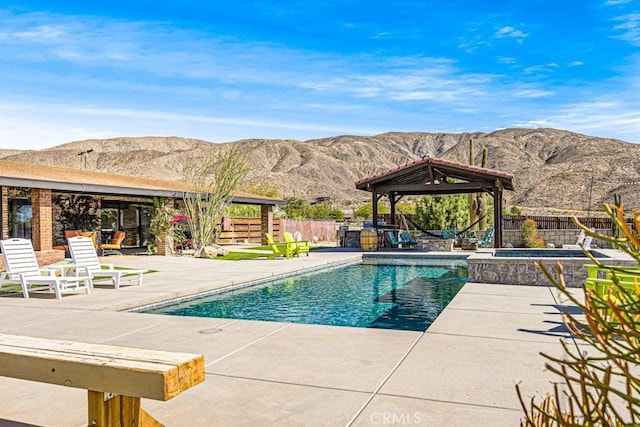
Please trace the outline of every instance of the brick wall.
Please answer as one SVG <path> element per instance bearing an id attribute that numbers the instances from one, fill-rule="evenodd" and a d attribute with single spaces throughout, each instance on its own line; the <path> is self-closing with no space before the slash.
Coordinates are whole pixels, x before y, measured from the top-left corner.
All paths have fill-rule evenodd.
<path id="1" fill-rule="evenodd" d="M 51 196 L 52 194 L 50 189 L 37 189 L 33 188 L 31 200 L 32 208 L 32 239 L 34 250 L 51 250 L 52 246 L 52 235 L 53 231 L 52 224 L 52 203 Z"/>

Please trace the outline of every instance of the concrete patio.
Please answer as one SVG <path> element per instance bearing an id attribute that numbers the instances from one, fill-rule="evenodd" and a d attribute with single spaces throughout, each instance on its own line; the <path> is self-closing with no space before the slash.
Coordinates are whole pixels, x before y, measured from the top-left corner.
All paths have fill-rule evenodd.
<path id="1" fill-rule="evenodd" d="M 468 426 L 518 426 L 521 410 L 514 387 L 519 382 L 526 393 L 541 395 L 551 390 L 552 375 L 545 372 L 541 352 L 557 355 L 562 351 L 557 339 L 565 335 L 555 295 L 549 288 L 467 283 L 426 333 L 222 319 L 187 318 L 120 311 L 130 308 L 262 278 L 361 258 L 358 252 L 323 250 L 295 260 L 214 261 L 187 257 L 115 256 L 107 258 L 118 266 L 157 269 L 157 273 L 145 274 L 143 286 L 124 286 L 119 290 L 97 286 L 92 295 L 66 294 L 60 302 L 51 296 L 36 296 L 27 300 L 20 296 L 0 297 L 0 332 L 21 335 L 204 354 L 206 359 L 206 382 L 164 403 L 145 399 L 143 407 L 166 426 L 361 426 L 384 425 Z M 0 377 L 0 425 L 86 426 L 86 392 L 82 390 Z"/>

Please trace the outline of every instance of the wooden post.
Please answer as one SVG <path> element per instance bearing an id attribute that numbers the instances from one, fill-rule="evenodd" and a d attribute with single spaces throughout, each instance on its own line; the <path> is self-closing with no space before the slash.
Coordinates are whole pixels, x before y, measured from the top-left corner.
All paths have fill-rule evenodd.
<path id="1" fill-rule="evenodd" d="M 261 209 L 261 245 L 267 245 L 268 243 L 266 239 L 265 233 L 269 233 L 274 239 L 274 240 L 279 241 L 279 236 L 274 236 L 273 231 L 273 205 L 266 205 L 262 204 L 264 205 L 260 205 Z"/>
<path id="2" fill-rule="evenodd" d="M 494 201 L 494 248 L 501 248 L 503 245 L 503 238 L 502 215 L 502 203 L 503 189 L 501 184 L 499 180 L 496 180 L 493 193 Z"/>
<path id="3" fill-rule="evenodd" d="M 377 231 L 378 225 L 378 211 L 377 207 L 378 197 L 377 193 L 374 188 L 372 192 L 372 224 L 373 228 Z"/>
<path id="4" fill-rule="evenodd" d="M 119 395 L 110 396 L 104 393 L 88 390 L 88 426 L 105 427 L 119 427 L 123 426 L 140 427 L 159 427 L 163 425 L 141 408 L 141 399 L 138 397 Z"/>
<path id="5" fill-rule="evenodd" d="M 390 214 L 391 224 L 389 224 L 394 226 L 399 225 L 396 221 L 396 197 L 395 193 L 391 192 L 389 195 L 390 205 Z"/>

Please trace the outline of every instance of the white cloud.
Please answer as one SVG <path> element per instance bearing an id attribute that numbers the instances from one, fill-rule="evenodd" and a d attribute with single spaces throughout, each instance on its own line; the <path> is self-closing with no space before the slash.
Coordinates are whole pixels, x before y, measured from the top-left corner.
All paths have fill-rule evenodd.
<path id="1" fill-rule="evenodd" d="M 602 99 L 567 105 L 558 109 L 556 113 L 551 116 L 520 123 L 521 126 L 528 127 L 532 124 L 571 130 L 577 132 L 597 136 L 622 139 L 631 142 L 640 143 L 640 111 L 632 108 L 623 101 Z"/>
<path id="2" fill-rule="evenodd" d="M 607 6 L 611 6 L 622 5 L 627 4 L 632 2 L 632 0 L 609 0 L 604 4 Z"/>
<path id="3" fill-rule="evenodd" d="M 640 45 L 640 13 L 633 13 L 614 18 L 613 20 L 620 23 L 613 27 L 619 34 L 617 37 L 634 45 Z"/>
<path id="4" fill-rule="evenodd" d="M 577 66 L 581 66 L 585 64 L 583 61 L 573 61 L 569 63 L 568 66 L 573 67 Z"/>
<path id="5" fill-rule="evenodd" d="M 497 30 L 495 34 L 496 38 L 515 38 L 519 43 L 523 43 L 524 38 L 528 37 L 529 34 L 523 32 L 523 31 L 515 29 L 514 27 L 509 26 L 505 26 Z"/>
<path id="6" fill-rule="evenodd" d="M 498 62 L 503 64 L 507 64 L 512 65 L 510 64 L 515 64 L 519 61 L 517 59 L 512 57 L 507 57 L 501 56 L 497 58 Z"/>
<path id="7" fill-rule="evenodd" d="M 513 97 L 518 98 L 540 98 L 553 96 L 555 93 L 549 90 L 531 89 L 523 89 L 513 93 Z"/>
<path id="8" fill-rule="evenodd" d="M 557 68 L 558 66 L 556 63 L 552 62 L 552 63 L 536 65 L 524 68 L 524 72 L 529 74 L 536 73 L 546 72 L 550 72 Z"/>

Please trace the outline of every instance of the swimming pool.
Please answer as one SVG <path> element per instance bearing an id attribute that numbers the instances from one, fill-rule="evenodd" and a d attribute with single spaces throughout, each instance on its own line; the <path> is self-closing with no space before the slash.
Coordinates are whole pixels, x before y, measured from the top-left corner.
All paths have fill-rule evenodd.
<path id="1" fill-rule="evenodd" d="M 425 265 L 400 265 L 396 264 L 368 265 L 360 263 L 347 265 L 219 293 L 196 299 L 144 310 L 144 312 L 183 316 L 211 317 L 272 321 L 313 324 L 422 331 L 426 330 L 467 281 L 466 263 L 462 260 L 439 260 Z"/>

